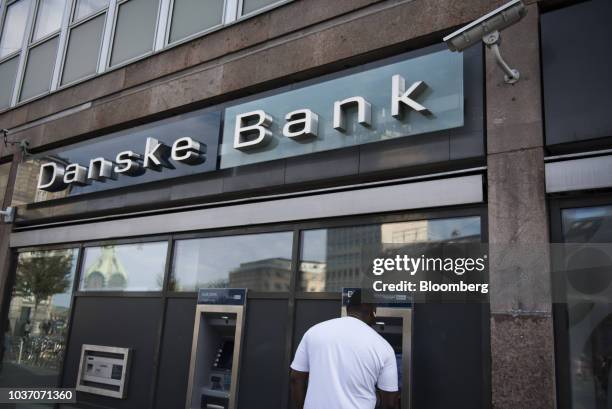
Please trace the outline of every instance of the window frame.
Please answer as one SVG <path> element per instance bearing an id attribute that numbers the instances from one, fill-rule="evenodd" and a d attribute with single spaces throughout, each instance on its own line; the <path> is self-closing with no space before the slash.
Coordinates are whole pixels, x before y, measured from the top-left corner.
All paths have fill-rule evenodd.
<path id="1" fill-rule="evenodd" d="M 176 0 L 168 0 L 169 6 L 167 11 L 166 22 L 163 41 L 164 47 L 172 47 L 187 42 L 204 35 L 222 28 L 229 23 L 227 20 L 231 15 L 231 11 L 227 9 L 235 0 L 223 0 L 223 11 L 221 21 L 221 23 L 211 27 L 189 35 L 181 39 L 171 42 L 170 39 L 170 33 L 173 21 L 174 8 Z"/>
<path id="2" fill-rule="evenodd" d="M 72 0 L 66 0 L 63 11 L 59 29 L 56 30 L 34 41 L 34 35 L 37 17 L 40 6 L 41 0 L 31 0 L 33 7 L 29 10 L 26 31 L 24 34 L 24 42 L 20 51 L 22 54 L 22 59 L 18 67 L 15 86 L 12 99 L 13 103 L 8 109 L 12 108 L 15 105 L 25 104 L 33 100 L 49 94 L 53 92 L 54 84 L 57 75 L 58 67 L 58 59 L 65 35 L 63 28 L 66 16 Z M 23 89 L 27 67 L 31 50 L 56 37 L 58 37 L 58 42 L 55 54 L 56 58 L 53 64 L 49 86 L 48 90 L 41 93 L 22 100 L 21 96 Z M 3 13 L 8 5 L 3 7 Z M 14 0 L 11 4 L 15 2 L 21 0 Z"/>
<path id="3" fill-rule="evenodd" d="M 120 7 L 132 0 L 110 0 L 110 7 L 114 8 L 113 12 L 109 41 L 105 58 L 106 58 L 104 71 L 110 71 L 122 67 L 140 59 L 146 58 L 157 52 L 156 48 L 157 42 L 157 37 L 159 33 L 160 18 L 162 11 L 162 4 L 164 0 L 154 0 L 158 2 L 157 11 L 155 18 L 155 24 L 151 50 L 143 54 L 121 62 L 115 65 L 111 65 L 112 55 L 114 49 L 115 37 Z"/>
<path id="4" fill-rule="evenodd" d="M 32 22 L 32 28 L 30 38 L 28 44 L 28 48 L 32 48 L 40 44 L 45 42 L 45 40 L 50 39 L 54 36 L 61 33 L 62 25 L 64 19 L 64 15 L 69 4 L 70 0 L 65 0 L 64 9 L 61 16 L 60 23 L 59 27 L 55 30 L 46 34 L 38 39 L 34 39 L 36 28 L 37 19 L 41 4 L 45 0 L 35 0 L 35 9 Z"/>
<path id="5" fill-rule="evenodd" d="M 261 8 L 255 10 L 248 13 L 243 13 L 244 5 L 244 0 L 233 0 L 238 2 L 237 7 L 236 17 L 236 21 L 240 21 L 242 19 L 246 19 L 268 11 L 275 8 L 283 5 L 294 0 L 278 0 Z"/>
<path id="6" fill-rule="evenodd" d="M 0 59 L 1 64 L 15 57 L 19 58 L 14 86 L 11 92 L 9 106 L 0 109 L 0 113 L 7 111 L 101 75 L 121 68 L 132 63 L 233 25 L 296 0 L 280 0 L 247 14 L 242 14 L 243 0 L 224 0 L 222 23 L 183 38 L 174 42 L 169 41 L 172 16 L 174 5 L 174 0 L 159 0 L 155 24 L 152 51 L 111 66 L 111 59 L 119 7 L 129 0 L 109 0 L 108 6 L 75 21 L 77 0 L 67 0 L 62 18 L 60 29 L 32 42 L 39 5 L 41 0 L 30 0 L 33 6 L 29 8 L 23 42 L 20 49 Z M 70 35 L 73 29 L 86 22 L 105 13 L 101 44 L 96 65 L 96 72 L 87 76 L 62 84 Z M 51 82 L 49 91 L 20 101 L 27 64 L 27 60 L 30 50 L 55 36 L 59 36 L 57 53 L 53 68 Z M 10 0 L 5 2 L 0 1 L 0 35 L 4 25 L 6 12 L 9 6 L 21 0 Z"/>
<path id="7" fill-rule="evenodd" d="M 167 307 L 172 300 L 181 299 L 197 300 L 197 292 L 173 292 L 168 290 L 176 240 L 289 231 L 293 233 L 290 287 L 288 292 L 264 292 L 248 291 L 247 296 L 248 300 L 282 300 L 287 302 L 288 313 L 285 338 L 284 358 L 288 366 L 292 355 L 295 334 L 294 329 L 297 317 L 296 303 L 301 300 L 341 302 L 341 292 L 298 292 L 298 284 L 300 249 L 300 237 L 302 231 L 311 229 L 355 226 L 372 224 L 478 216 L 480 220 L 481 243 L 488 243 L 488 223 L 486 203 L 435 208 L 431 208 L 402 211 L 289 222 L 243 227 L 220 228 L 179 234 L 170 232 L 165 235 L 158 235 L 124 238 L 120 239 L 12 249 L 13 262 L 7 280 L 7 289 L 11 289 L 14 284 L 16 261 L 19 252 L 55 249 L 76 248 L 78 252 L 73 291 L 71 295 L 67 339 L 65 349 L 69 351 L 75 313 L 76 298 L 81 297 L 96 297 L 110 301 L 114 298 L 158 298 L 162 304 L 162 315 L 160 320 L 158 337 L 150 341 L 156 345 L 154 360 L 156 365 L 161 361 L 163 344 L 168 319 L 166 315 Z M 159 241 L 168 240 L 162 292 L 111 292 L 77 291 L 84 265 L 84 248 L 108 244 L 130 244 L 141 242 Z M 488 304 L 481 304 L 483 343 L 488 350 L 489 336 Z M 153 405 L 159 389 L 160 373 L 158 368 L 152 378 L 150 400 Z M 64 379 L 67 354 L 65 354 L 59 369 L 59 383 Z M 278 390 L 283 401 L 288 398 L 286 384 Z M 0 319 L 4 320 L 8 313 L 8 302 L 2 309 Z M 490 371 L 490 364 L 484 359 L 482 371 Z M 484 391 L 490 390 L 490 380 L 486 380 Z"/>
<path id="8" fill-rule="evenodd" d="M 164 260 L 163 274 L 162 279 L 162 284 L 160 290 L 138 291 L 133 291 L 128 289 L 124 290 L 89 290 L 81 287 L 81 278 L 85 264 L 86 249 L 91 248 L 101 248 L 109 246 L 116 246 L 144 244 L 165 243 L 166 245 L 166 257 L 168 253 L 168 246 L 170 246 L 170 236 L 160 236 L 141 239 L 137 239 L 126 241 L 107 241 L 95 243 L 93 242 L 84 243 L 81 249 L 83 260 L 83 262 L 79 276 L 79 282 L 75 284 L 75 293 L 82 295 L 87 295 L 94 293 L 98 296 L 107 293 L 127 293 L 128 295 L 137 294 L 162 294 L 166 280 L 166 276 L 168 273 L 166 269 L 167 260 Z"/>
<path id="9" fill-rule="evenodd" d="M 17 56 L 18 60 L 15 76 L 15 82 L 11 93 L 9 106 L 5 108 L 0 109 L 0 112 L 10 109 L 18 104 L 19 95 L 21 91 L 21 84 L 25 69 L 26 63 L 26 52 L 33 26 L 32 21 L 37 6 L 38 0 L 30 0 L 31 3 L 29 8 L 20 49 L 5 56 L 0 59 L 0 64 L 1 64 Z M 0 12 L 0 37 L 4 28 L 8 7 L 22 0 L 14 0 L 12 1 L 7 1 L 2 4 L 2 9 Z"/>
<path id="10" fill-rule="evenodd" d="M 57 81 L 57 91 L 62 90 L 73 85 L 86 81 L 101 74 L 100 67 L 104 43 L 105 34 L 107 29 L 108 17 L 108 12 L 110 8 L 110 5 L 86 16 L 78 20 L 75 19 L 77 3 L 78 0 L 68 0 L 70 3 L 70 10 L 68 14 L 68 25 L 64 28 L 66 32 L 65 36 L 65 40 L 58 55 L 60 66 Z M 101 39 L 98 52 L 95 72 L 84 77 L 62 84 L 62 81 L 66 64 L 66 60 L 70 41 L 70 37 L 74 29 L 102 15 L 104 15 L 104 20 Z"/>
<path id="11" fill-rule="evenodd" d="M 26 19 L 26 26 L 24 29 L 24 35 L 22 40 L 22 44 L 21 48 L 0 58 L 0 64 L 20 54 L 23 50 L 23 43 L 27 36 L 28 23 L 30 16 L 31 10 L 28 10 L 28 15 Z M 13 1 L 8 1 L 1 5 L 0 16 L 0 37 L 6 23 L 5 19 L 8 9 L 11 5 L 20 1 L 21 0 L 11 0 Z M 37 0 L 29 0 L 33 2 Z"/>

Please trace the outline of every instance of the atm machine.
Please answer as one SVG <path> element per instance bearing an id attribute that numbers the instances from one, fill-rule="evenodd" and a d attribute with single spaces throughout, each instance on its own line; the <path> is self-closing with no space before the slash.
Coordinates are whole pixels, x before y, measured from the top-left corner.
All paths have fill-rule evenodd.
<path id="1" fill-rule="evenodd" d="M 377 303 L 376 322 L 374 328 L 382 337 L 386 339 L 393 348 L 396 355 L 398 371 L 398 383 L 400 390 L 400 409 L 411 409 L 412 361 L 413 308 L 412 302 L 403 294 L 393 295 L 393 299 L 389 299 L 387 295 Z M 356 288 L 344 288 L 342 292 L 342 309 L 341 314 L 343 317 L 347 315 L 346 306 L 351 293 Z M 371 294 L 376 298 L 377 294 Z"/>
<path id="2" fill-rule="evenodd" d="M 237 409 L 237 402 L 241 348 L 244 334 L 246 299 L 247 289 L 203 289 L 198 290 L 198 303 L 196 308 L 186 404 L 186 409 Z"/>

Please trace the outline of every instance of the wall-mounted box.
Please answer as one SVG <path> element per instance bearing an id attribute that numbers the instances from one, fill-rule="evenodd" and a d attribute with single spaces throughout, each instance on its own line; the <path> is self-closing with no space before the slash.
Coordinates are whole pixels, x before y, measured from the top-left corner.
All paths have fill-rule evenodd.
<path id="1" fill-rule="evenodd" d="M 131 354 L 131 350 L 126 348 L 103 346 L 84 344 L 82 348 L 76 389 L 79 391 L 122 399 L 126 398 L 127 392 L 127 384 Z"/>

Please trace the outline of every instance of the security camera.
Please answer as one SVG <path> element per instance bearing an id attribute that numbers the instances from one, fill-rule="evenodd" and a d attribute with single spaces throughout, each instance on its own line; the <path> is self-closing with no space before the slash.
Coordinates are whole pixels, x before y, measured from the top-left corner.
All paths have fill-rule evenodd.
<path id="1" fill-rule="evenodd" d="M 506 74 L 505 79 L 506 83 L 513 83 L 519 80 L 519 74 L 518 70 L 512 69 L 503 60 L 499 51 L 500 37 L 500 31 L 518 22 L 527 14 L 527 10 L 521 0 L 513 0 L 467 25 L 445 37 L 443 39 L 451 51 L 462 51 L 482 40 L 488 48 L 492 50 L 498 64 Z"/>

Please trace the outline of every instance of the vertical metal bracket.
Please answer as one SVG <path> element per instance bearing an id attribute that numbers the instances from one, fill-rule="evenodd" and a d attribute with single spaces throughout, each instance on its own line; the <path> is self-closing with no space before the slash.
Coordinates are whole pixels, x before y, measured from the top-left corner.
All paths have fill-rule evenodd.
<path id="1" fill-rule="evenodd" d="M 489 50 L 490 49 L 493 53 L 495 57 L 498 66 L 505 72 L 504 80 L 506 83 L 511 84 L 516 83 L 520 78 L 520 72 L 516 69 L 512 69 L 505 61 L 502 57 L 499 49 L 499 45 L 501 41 L 501 39 L 499 31 L 494 31 L 482 37 L 482 40 Z"/>

